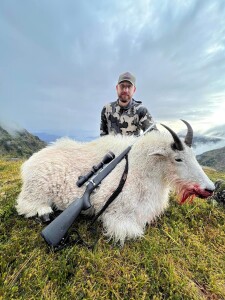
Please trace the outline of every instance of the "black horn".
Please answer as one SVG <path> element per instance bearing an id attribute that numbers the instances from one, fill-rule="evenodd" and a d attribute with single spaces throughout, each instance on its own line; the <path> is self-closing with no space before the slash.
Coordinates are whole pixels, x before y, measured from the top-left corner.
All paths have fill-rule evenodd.
<path id="1" fill-rule="evenodd" d="M 193 130 L 191 126 L 187 121 L 183 120 L 180 121 L 182 121 L 186 124 L 188 131 L 187 133 L 184 141 L 186 145 L 190 147 L 192 146 L 193 136 Z"/>
<path id="2" fill-rule="evenodd" d="M 174 140 L 174 145 L 176 150 L 181 151 L 184 149 L 181 141 L 175 132 L 171 129 L 170 128 L 163 124 L 160 124 L 167 129 L 171 134 Z"/>

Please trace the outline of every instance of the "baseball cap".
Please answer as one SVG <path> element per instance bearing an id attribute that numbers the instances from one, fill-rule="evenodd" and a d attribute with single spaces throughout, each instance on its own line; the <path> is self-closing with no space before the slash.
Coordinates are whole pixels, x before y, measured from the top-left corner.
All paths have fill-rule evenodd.
<path id="1" fill-rule="evenodd" d="M 136 78 L 131 73 L 127 72 L 124 73 L 120 75 L 118 80 L 118 84 L 122 82 L 123 81 L 129 81 L 132 85 L 136 86 L 135 85 Z"/>

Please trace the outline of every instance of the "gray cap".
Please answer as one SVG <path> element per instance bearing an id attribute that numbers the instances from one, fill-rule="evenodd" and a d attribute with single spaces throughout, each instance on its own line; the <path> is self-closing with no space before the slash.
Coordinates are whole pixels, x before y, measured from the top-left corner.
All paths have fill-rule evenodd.
<path id="1" fill-rule="evenodd" d="M 135 84 L 136 78 L 131 73 L 127 72 L 124 73 L 120 75 L 118 80 L 118 84 L 124 81 L 128 81 L 129 82 L 133 85 L 135 86 Z"/>

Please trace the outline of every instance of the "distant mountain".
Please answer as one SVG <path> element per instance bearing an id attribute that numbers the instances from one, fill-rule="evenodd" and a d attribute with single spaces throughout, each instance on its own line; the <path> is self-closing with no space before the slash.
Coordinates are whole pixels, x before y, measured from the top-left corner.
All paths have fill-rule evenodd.
<path id="1" fill-rule="evenodd" d="M 225 137 L 224 139 L 219 137 L 208 136 L 197 134 L 195 134 L 193 140 L 193 147 L 195 151 L 196 154 L 200 154 L 206 151 L 218 148 L 225 146 Z M 55 141 L 60 138 L 64 137 L 64 135 L 45 133 L 47 132 L 34 132 L 33 134 L 37 136 L 43 141 L 44 141 L 48 144 Z M 91 132 L 87 132 L 83 131 L 85 132 L 75 133 L 72 135 L 67 136 L 70 138 L 79 141 L 87 142 L 95 139 L 99 137 L 97 136 L 91 135 Z M 184 133 L 179 133 L 180 138 L 181 137 L 185 137 Z"/>
<path id="2" fill-rule="evenodd" d="M 207 151 L 213 150 L 221 148 L 225 146 L 225 137 L 224 139 L 216 137 L 204 136 L 202 136 L 198 135 L 200 136 L 195 136 L 193 140 L 193 148 L 196 155 L 199 155 Z"/>
<path id="3" fill-rule="evenodd" d="M 202 166 L 208 166 L 213 168 L 219 171 L 225 171 L 225 147 L 222 147 L 222 148 L 209 151 L 206 152 L 200 155 L 197 155 L 197 159 Z"/>
<path id="4" fill-rule="evenodd" d="M 34 134 L 39 137 L 39 138 L 47 143 L 50 143 L 55 141 L 60 138 L 65 137 L 60 135 L 55 134 L 51 134 L 43 132 L 35 132 Z M 96 136 L 90 136 L 85 133 L 81 134 L 69 135 L 68 137 L 75 140 L 80 141 L 89 141 L 93 140 L 97 138 Z"/>
<path id="5" fill-rule="evenodd" d="M 199 155 L 207 151 L 208 151 L 221 148 L 225 146 L 225 124 L 222 125 L 213 127 L 209 129 L 205 130 L 198 131 L 194 131 L 193 146 L 194 150 L 197 155 Z M 186 134 L 186 130 L 184 130 L 179 133 L 179 136 L 184 137 Z"/>
<path id="6" fill-rule="evenodd" d="M 36 132 L 34 133 L 36 137 L 37 135 L 40 139 L 48 144 L 48 143 L 53 142 L 62 137 L 59 135 L 50 134 L 43 132 Z"/>
<path id="7" fill-rule="evenodd" d="M 219 137 L 209 136 L 201 134 L 194 134 L 192 146 L 196 155 L 199 155 L 207 151 L 217 149 L 222 147 L 225 146 L 225 138 Z M 183 132 L 178 134 L 180 138 L 181 137 L 184 138 L 185 136 Z"/>
<path id="8" fill-rule="evenodd" d="M 15 129 L 13 133 L 8 131 L 1 126 L 0 127 L 0 155 L 6 155 L 16 157 L 29 157 L 35 152 L 41 149 L 46 146 L 46 143 L 38 138 L 38 137 L 33 135 L 26 130 L 25 129 L 17 131 Z"/>
<path id="9" fill-rule="evenodd" d="M 221 142 L 222 139 L 218 137 L 205 136 L 201 135 L 197 135 L 193 137 L 193 146 L 196 147 L 200 144 L 215 143 Z"/>

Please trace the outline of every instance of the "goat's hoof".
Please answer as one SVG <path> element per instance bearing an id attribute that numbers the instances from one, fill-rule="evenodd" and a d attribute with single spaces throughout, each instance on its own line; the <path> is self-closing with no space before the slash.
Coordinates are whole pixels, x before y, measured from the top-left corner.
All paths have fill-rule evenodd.
<path id="1" fill-rule="evenodd" d="M 35 221 L 40 224 L 47 224 L 51 222 L 51 220 L 48 214 L 38 217 L 35 217 Z"/>
<path id="2" fill-rule="evenodd" d="M 39 217 L 40 216 L 36 217 L 35 216 L 35 221 L 40 224 L 46 224 L 51 222 L 51 220 L 49 216 L 49 214 L 44 214 L 46 215 L 43 215 Z"/>
<path id="3" fill-rule="evenodd" d="M 51 221 L 50 216 L 49 214 L 45 214 L 41 216 L 40 217 L 40 221 L 41 219 L 42 223 L 47 223 Z"/>
<path id="4" fill-rule="evenodd" d="M 58 210 L 56 211 L 55 211 L 49 214 L 45 214 L 41 216 L 37 216 L 35 219 L 37 223 L 46 224 L 47 224 L 53 221 L 56 217 L 60 215 L 62 211 Z"/>

